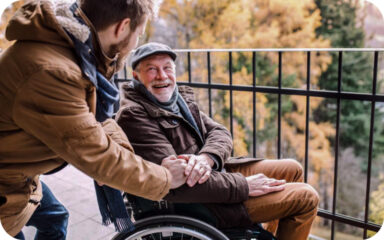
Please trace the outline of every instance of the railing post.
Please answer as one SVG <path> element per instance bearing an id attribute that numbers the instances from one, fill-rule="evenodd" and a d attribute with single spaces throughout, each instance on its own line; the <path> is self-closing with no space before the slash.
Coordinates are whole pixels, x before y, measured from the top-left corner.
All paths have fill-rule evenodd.
<path id="1" fill-rule="evenodd" d="M 229 89 L 230 95 L 230 130 L 232 138 L 234 138 L 233 125 L 233 93 L 232 86 L 233 84 L 232 73 L 233 75 L 232 70 L 232 53 L 230 50 L 229 55 L 229 81 L 230 91 Z M 233 156 L 234 149 L 232 150 L 232 154 Z"/>
<path id="2" fill-rule="evenodd" d="M 369 148 L 368 157 L 367 176 L 366 191 L 365 210 L 364 221 L 366 225 L 368 222 L 369 213 L 370 191 L 371 174 L 372 164 L 372 158 L 373 144 L 374 134 L 375 112 L 375 104 L 376 104 L 375 100 L 371 100 L 371 112 L 370 127 Z M 372 91 L 372 95 L 375 96 L 376 94 L 377 79 L 378 63 L 378 53 L 377 50 L 374 54 L 374 65 L 373 72 Z M 364 238 L 367 238 L 367 229 L 365 226 L 364 231 Z"/>
<path id="3" fill-rule="evenodd" d="M 188 82 L 190 83 L 192 82 L 191 69 L 191 52 L 189 52 L 187 53 L 188 69 Z"/>
<path id="4" fill-rule="evenodd" d="M 251 92 L 253 93 L 253 115 L 252 113 L 253 119 L 253 157 L 256 157 L 257 136 L 257 120 L 256 116 L 257 112 L 256 103 L 256 91 L 255 89 Z M 252 80 L 253 84 L 252 84 L 254 88 L 256 87 L 256 52 L 253 51 L 252 54 Z"/>
<path id="5" fill-rule="evenodd" d="M 212 117 L 212 104 L 211 81 L 211 62 L 210 53 L 211 52 L 207 51 L 207 61 L 208 77 L 208 92 L 209 108 L 209 117 L 213 118 Z"/>
<path id="6" fill-rule="evenodd" d="M 339 52 L 338 71 L 338 84 L 337 91 L 338 95 L 337 100 L 337 110 L 336 127 L 335 148 L 335 156 L 334 177 L 334 182 L 332 210 L 332 214 L 335 215 L 336 211 L 337 194 L 338 166 L 339 147 L 340 133 L 340 128 L 341 100 L 341 96 L 340 98 L 342 80 L 343 56 L 343 52 L 341 51 Z M 331 239 L 333 240 L 335 235 L 335 222 L 336 221 L 332 220 L 331 231 Z"/>
<path id="7" fill-rule="evenodd" d="M 308 158 L 309 138 L 309 121 L 310 101 L 310 97 L 308 94 L 306 97 L 306 120 L 305 139 L 305 150 L 304 169 L 304 182 L 308 182 L 308 165 L 309 161 Z M 310 69 L 311 63 L 311 53 L 309 50 L 307 53 L 307 85 L 306 89 L 308 93 L 310 91 L 311 75 L 311 67 Z"/>
<path id="8" fill-rule="evenodd" d="M 281 94 L 279 91 L 278 96 L 278 123 L 277 149 L 277 158 L 280 159 L 281 157 L 281 116 Z M 279 51 L 278 56 L 278 89 L 281 90 L 282 86 L 282 53 L 283 52 Z"/>

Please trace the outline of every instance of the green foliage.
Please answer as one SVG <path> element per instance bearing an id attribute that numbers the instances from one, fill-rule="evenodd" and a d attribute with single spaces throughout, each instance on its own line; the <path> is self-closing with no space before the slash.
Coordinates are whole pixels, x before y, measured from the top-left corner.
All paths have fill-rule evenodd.
<path id="1" fill-rule="evenodd" d="M 359 48 L 364 47 L 364 30 L 360 27 L 356 27 L 356 21 L 357 19 L 356 12 L 358 1 L 344 0 L 340 1 L 330 0 L 315 0 L 316 5 L 320 9 L 322 18 L 320 26 L 316 30 L 317 34 L 331 40 L 332 47 L 339 47 L 348 48 L 357 47 Z"/>
<path id="2" fill-rule="evenodd" d="M 358 5 L 353 1 L 316 0 L 316 4 L 321 11 L 322 23 L 320 27 L 316 30 L 317 34 L 329 39 L 333 47 L 359 48 L 364 46 L 364 32 L 362 28 L 357 26 L 357 20 L 356 12 Z M 343 149 L 352 147 L 357 156 L 364 157 L 368 157 L 368 149 L 371 103 L 360 101 L 350 101 L 344 100 L 341 105 L 340 132 L 341 130 L 340 144 Z M 372 93 L 373 65 L 373 53 L 349 52 L 343 54 L 343 63 L 341 89 L 346 92 Z M 332 53 L 332 62 L 328 68 L 321 76 L 318 86 L 320 89 L 337 90 L 337 86 L 339 57 L 339 53 Z M 335 101 L 331 99 L 326 99 L 314 113 L 314 119 L 318 122 L 335 122 L 337 112 L 329 109 L 335 109 Z M 383 118 L 383 114 L 377 110 L 375 117 L 376 124 L 380 124 Z M 374 158 L 384 152 L 384 147 L 375 152 Z M 383 131 L 377 128 L 376 134 L 383 136 Z M 378 145 L 381 140 L 379 137 L 374 143 Z"/>

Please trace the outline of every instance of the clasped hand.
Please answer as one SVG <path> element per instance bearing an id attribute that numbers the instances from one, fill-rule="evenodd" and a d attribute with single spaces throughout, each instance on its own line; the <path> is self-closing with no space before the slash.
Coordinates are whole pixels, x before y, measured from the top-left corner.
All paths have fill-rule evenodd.
<path id="1" fill-rule="evenodd" d="M 203 154 L 199 155 L 185 155 L 173 156 L 173 155 L 163 159 L 161 165 L 167 168 L 171 173 L 173 177 L 171 185 L 171 188 L 176 188 L 180 186 L 186 182 L 188 186 L 193 187 L 197 182 L 201 184 L 208 180 L 211 173 L 214 162 L 207 154 Z"/>

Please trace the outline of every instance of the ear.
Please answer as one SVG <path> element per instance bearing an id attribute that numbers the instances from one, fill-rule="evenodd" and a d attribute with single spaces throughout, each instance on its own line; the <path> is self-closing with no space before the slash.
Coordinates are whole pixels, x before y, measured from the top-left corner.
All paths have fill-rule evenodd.
<path id="1" fill-rule="evenodd" d="M 132 71 L 132 75 L 134 79 L 138 80 L 138 76 L 136 72 L 137 71 Z"/>
<path id="2" fill-rule="evenodd" d="M 115 32 L 114 33 L 116 38 L 121 38 L 121 36 L 127 36 L 126 32 L 129 31 L 130 31 L 130 18 L 126 18 L 118 22 L 115 28 Z"/>

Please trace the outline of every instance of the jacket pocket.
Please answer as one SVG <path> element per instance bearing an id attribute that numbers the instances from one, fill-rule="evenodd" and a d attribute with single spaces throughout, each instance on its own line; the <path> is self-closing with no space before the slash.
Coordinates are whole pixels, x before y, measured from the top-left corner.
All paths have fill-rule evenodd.
<path id="1" fill-rule="evenodd" d="M 18 190 L 23 189 L 27 189 L 28 178 L 21 173 L 6 173 L 0 175 L 0 195 L 11 193 Z"/>
<path id="2" fill-rule="evenodd" d="M 198 146 L 196 142 L 195 136 L 189 131 L 185 125 L 185 123 L 181 122 L 177 119 L 161 119 L 159 123 L 168 140 L 171 144 L 177 154 L 196 154 L 198 151 Z"/>
<path id="3" fill-rule="evenodd" d="M 4 174 L 0 176 L 0 211 L 1 215 L 12 215 L 20 213 L 25 207 L 29 201 L 30 191 L 28 184 L 29 182 L 28 178 L 22 174 Z"/>

